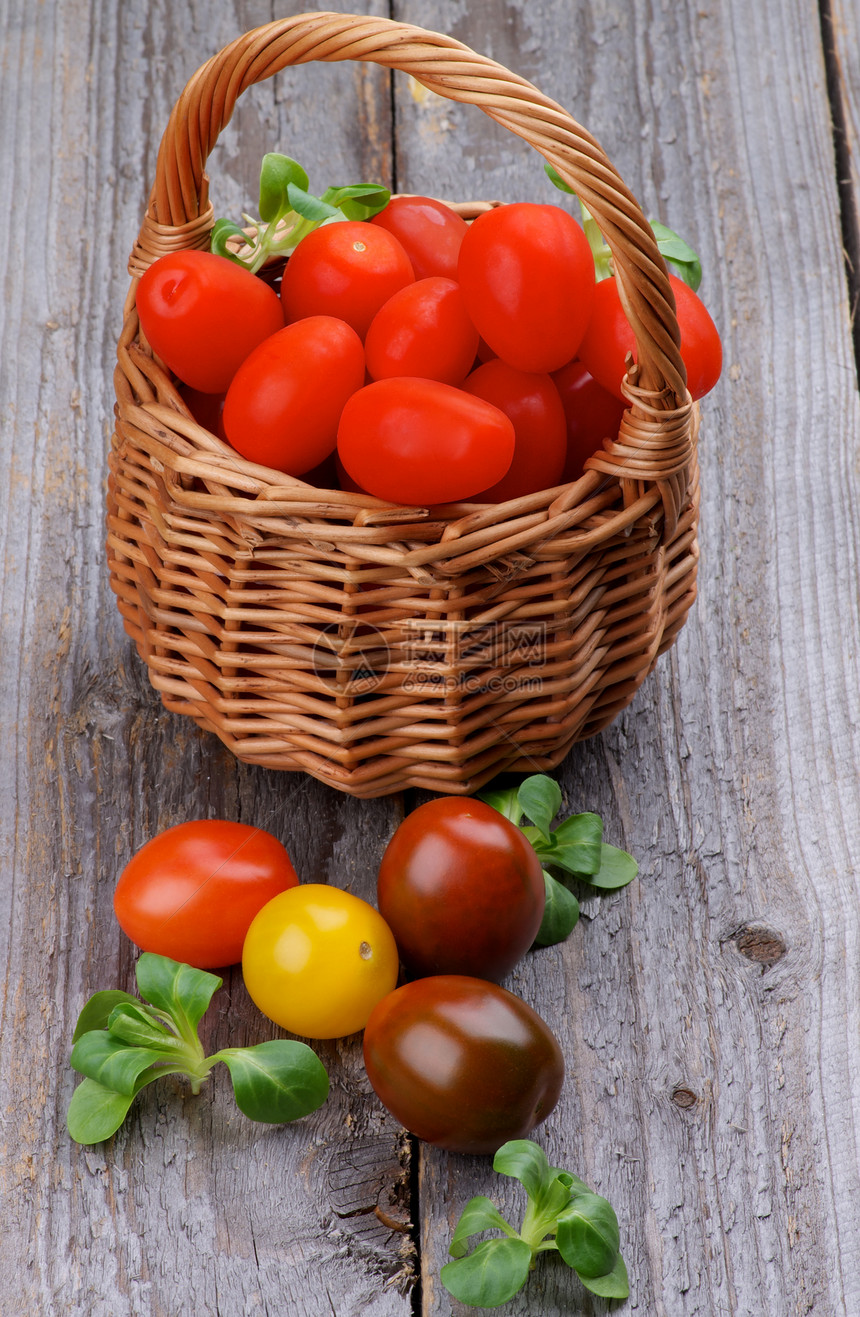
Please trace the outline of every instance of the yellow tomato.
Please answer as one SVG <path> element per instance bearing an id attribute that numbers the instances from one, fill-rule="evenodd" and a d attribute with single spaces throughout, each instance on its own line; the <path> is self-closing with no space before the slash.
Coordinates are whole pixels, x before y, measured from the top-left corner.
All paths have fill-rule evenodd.
<path id="1" fill-rule="evenodd" d="M 242 963 L 244 982 L 253 1001 L 266 1016 L 292 1033 L 315 1039 L 342 1037 L 363 1029 L 376 1003 L 395 988 L 399 969 L 399 955 L 393 935 L 378 911 L 368 903 L 340 889 L 320 884 L 303 884 L 275 896 L 256 915 L 249 928 L 243 948 Z"/>

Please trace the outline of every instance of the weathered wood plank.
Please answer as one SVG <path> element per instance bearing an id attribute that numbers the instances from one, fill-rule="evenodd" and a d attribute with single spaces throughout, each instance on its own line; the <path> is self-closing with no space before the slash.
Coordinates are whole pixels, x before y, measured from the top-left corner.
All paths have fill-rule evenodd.
<path id="1" fill-rule="evenodd" d="M 703 253 L 706 299 L 726 336 L 726 373 L 705 407 L 701 595 L 679 643 L 610 732 L 573 752 L 560 775 L 570 806 L 603 812 L 608 838 L 637 852 L 642 880 L 612 898 L 590 898 L 571 944 L 530 957 L 509 981 L 559 1030 L 571 1070 L 561 1105 L 539 1135 L 552 1155 L 609 1195 L 621 1218 L 635 1311 L 651 1314 L 852 1314 L 859 1311 L 856 998 L 858 798 L 857 393 L 851 355 L 818 21 L 811 4 L 632 5 L 396 2 L 393 16 L 448 30 L 539 83 L 599 136 L 647 209 L 685 233 Z M 411 1242 L 372 1214 L 376 1205 L 399 1221 L 420 1210 L 424 1315 L 459 1313 L 437 1281 L 455 1218 L 470 1192 L 498 1192 L 485 1161 L 420 1151 L 420 1202 L 411 1202 L 402 1135 L 369 1094 L 356 1039 L 319 1048 L 335 1083 L 324 1110 L 287 1131 L 253 1126 L 233 1111 L 224 1075 L 196 1100 L 165 1083 L 145 1092 L 127 1128 L 107 1147 L 81 1151 L 67 1140 L 62 1117 L 75 1080 L 65 1065 L 75 1012 L 94 988 L 132 982 L 132 952 L 116 930 L 109 901 L 118 867 L 154 831 L 191 814 L 245 818 L 285 839 L 300 872 L 371 896 L 374 867 L 403 803 L 351 801 L 309 780 L 238 766 L 215 741 L 161 710 L 122 631 L 104 577 L 102 483 L 112 404 L 110 374 L 130 248 L 154 166 L 157 136 L 188 73 L 234 35 L 273 16 L 264 3 L 10 4 L 2 28 L 0 210 L 6 230 L 32 240 L 0 250 L 6 314 L 0 324 L 3 661 L 0 672 L 3 1017 L 0 1074 L 4 1132 L 0 1182 L 7 1209 L 0 1259 L 2 1290 L 22 1314 L 253 1313 L 405 1315 Z M 387 76 L 365 67 L 312 65 L 248 92 L 212 161 L 212 195 L 234 217 L 253 199 L 258 156 L 275 143 L 335 180 L 388 175 L 391 153 Z M 398 185 L 453 196 L 555 197 L 533 153 L 480 115 L 427 98 L 401 78 L 395 89 Z M 204 1029 L 207 1043 L 253 1042 L 267 1034 L 233 971 Z M 605 1312 L 558 1269 L 545 1265 L 507 1312 Z M 332 7 L 381 14 L 387 5 L 357 1 Z M 857 36 L 854 14 L 841 12 L 841 30 Z"/>
<path id="2" fill-rule="evenodd" d="M 643 862 L 642 880 L 625 894 L 588 903 L 591 918 L 563 950 L 540 952 L 515 975 L 514 984 L 559 1029 L 570 1064 L 569 1086 L 541 1135 L 556 1160 L 590 1179 L 620 1208 L 632 1280 L 631 1310 L 654 1314 L 856 1312 L 857 1148 L 852 1094 L 857 1091 L 857 1004 L 852 971 L 858 914 L 856 859 L 858 795 L 856 448 L 858 416 L 818 15 L 813 5 L 740 7 L 729 1 L 720 5 L 577 9 L 551 4 L 459 10 L 454 34 L 539 82 L 598 136 L 649 212 L 678 228 L 700 249 L 706 273 L 702 291 L 725 335 L 726 366 L 722 384 L 704 407 L 701 593 L 692 621 L 625 716 L 603 737 L 572 752 L 561 776 L 572 805 L 603 811 L 610 837 L 632 848 Z M 400 185 L 429 188 L 441 170 L 453 190 L 465 175 L 470 194 L 533 197 L 539 175 L 518 142 L 489 146 L 468 113 L 400 91 L 398 102 Z M 422 1255 L 425 1312 L 457 1313 L 436 1279 L 455 1217 L 470 1193 L 498 1191 L 486 1168 L 423 1150 Z M 507 1311 L 605 1311 L 547 1265 L 543 1283 Z M 449 5 L 398 4 L 398 15 L 436 26 L 451 16 Z"/>
<path id="3" fill-rule="evenodd" d="M 285 838 L 302 878 L 332 881 L 369 896 L 380 841 L 399 817 L 397 800 L 366 810 L 309 780 L 240 768 L 213 739 L 161 709 L 120 626 L 103 564 L 103 475 L 112 409 L 111 366 L 127 282 L 125 265 L 152 176 L 158 137 L 173 101 L 196 66 L 240 32 L 272 17 L 268 5 L 12 5 L 4 19 L 2 199 L 5 227 L 33 243 L 26 264 L 17 243 L 0 256 L 7 311 L 3 323 L 3 552 L 3 944 L 5 1008 L 2 1047 L 3 1197 L 10 1204 L 0 1259 L 4 1312 L 98 1314 L 289 1311 L 296 1314 L 372 1312 L 387 1317 L 410 1311 L 401 1274 L 409 1264 L 409 1241 L 374 1216 L 377 1205 L 396 1220 L 409 1217 L 400 1130 L 370 1101 L 357 1039 L 319 1047 L 332 1075 L 332 1098 L 318 1115 L 286 1129 L 252 1125 L 235 1110 L 224 1073 L 196 1100 L 168 1080 L 145 1091 L 124 1130 L 105 1147 L 79 1149 L 65 1135 L 64 1112 L 75 1082 L 66 1062 L 76 1013 L 90 992 L 109 985 L 133 986 L 132 950 L 115 925 L 110 898 L 121 864 L 154 832 L 186 817 L 211 815 L 252 820 Z M 389 170 L 388 74 L 347 64 L 302 70 L 248 93 L 212 163 L 212 192 L 233 216 L 253 203 L 260 155 L 276 144 L 315 165 L 322 184 Z M 233 971 L 203 1028 L 209 1048 L 272 1036 Z"/>

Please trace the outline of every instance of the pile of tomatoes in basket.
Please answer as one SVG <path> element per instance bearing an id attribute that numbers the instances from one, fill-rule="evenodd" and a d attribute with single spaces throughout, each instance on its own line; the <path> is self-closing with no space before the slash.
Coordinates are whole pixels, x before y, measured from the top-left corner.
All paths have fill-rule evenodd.
<path id="1" fill-rule="evenodd" d="M 425 1140 L 453 1150 L 492 1153 L 507 1139 L 524 1137 L 556 1106 L 565 1072 L 560 1046 L 546 1023 L 525 1001 L 499 985 L 535 941 L 545 910 L 545 882 L 539 857 L 522 830 L 482 800 L 441 796 L 417 808 L 397 829 L 382 857 L 377 884 L 378 908 L 335 886 L 300 882 L 283 846 L 271 833 L 242 823 L 196 819 L 159 833 L 131 858 L 116 887 L 114 906 L 121 927 L 142 950 L 205 969 L 241 962 L 245 985 L 255 1005 L 279 1026 L 306 1039 L 332 1039 L 362 1031 L 366 1073 L 380 1100 L 408 1130 Z"/>
<path id="2" fill-rule="evenodd" d="M 249 461 L 316 484 L 362 492 L 396 503 L 501 502 L 577 480 L 588 457 L 617 432 L 626 402 L 620 389 L 627 353 L 636 350 L 613 277 L 596 282 L 593 254 L 580 224 L 560 206 L 523 202 L 488 209 L 469 224 L 449 206 L 427 197 L 395 197 L 371 219 L 326 223 L 301 239 L 275 283 L 210 252 L 182 251 L 158 259 L 141 278 L 136 297 L 142 330 L 151 347 L 180 380 L 191 414 Z M 672 275 L 691 394 L 700 398 L 715 384 L 721 369 L 720 337 L 697 294 Z"/>

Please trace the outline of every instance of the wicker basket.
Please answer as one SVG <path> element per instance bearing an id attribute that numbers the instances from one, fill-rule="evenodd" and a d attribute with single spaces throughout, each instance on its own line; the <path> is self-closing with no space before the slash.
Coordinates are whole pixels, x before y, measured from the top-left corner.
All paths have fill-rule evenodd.
<path id="1" fill-rule="evenodd" d="M 315 12 L 274 22 L 237 39 L 195 73 L 176 104 L 160 147 L 154 188 L 130 264 L 132 279 L 118 353 L 116 427 L 110 458 L 107 546 L 112 583 L 122 616 L 165 706 L 215 733 L 242 761 L 306 773 L 352 795 L 373 797 L 411 786 L 469 794 L 502 770 L 543 771 L 559 764 L 573 743 L 603 729 L 624 707 L 681 627 L 695 596 L 697 507 L 696 410 L 688 396 L 667 272 L 638 204 L 591 137 L 530 83 L 448 37 L 384 19 Z M 534 146 L 584 200 L 611 246 L 625 310 L 636 335 L 639 367 L 628 374 L 629 407 L 618 438 L 605 441 L 578 482 L 498 505 L 408 509 L 339 490 L 323 490 L 246 461 L 192 419 L 170 378 L 140 335 L 134 295 L 140 273 L 167 250 L 207 246 L 212 216 L 205 162 L 241 91 L 287 66 L 314 59 L 370 61 L 406 72 L 443 97 L 474 105 Z"/>

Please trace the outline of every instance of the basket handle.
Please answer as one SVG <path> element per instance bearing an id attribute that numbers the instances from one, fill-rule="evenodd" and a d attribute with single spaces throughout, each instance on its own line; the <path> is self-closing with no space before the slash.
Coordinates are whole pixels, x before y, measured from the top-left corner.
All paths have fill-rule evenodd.
<path id="1" fill-rule="evenodd" d="M 520 76 L 448 36 L 388 19 L 322 12 L 300 14 L 275 21 L 240 36 L 202 66 L 190 79 L 175 105 L 160 144 L 154 186 L 129 265 L 136 276 L 167 251 L 207 246 L 214 215 L 208 197 L 207 159 L 243 90 L 289 66 L 312 61 L 361 60 L 403 71 L 445 98 L 474 105 L 535 148 L 576 192 L 596 220 L 612 252 L 621 298 L 636 340 L 638 361 L 625 386 L 631 401 L 618 441 L 590 460 L 591 468 L 623 479 L 634 499 L 637 481 L 682 482 L 692 454 L 691 404 L 681 355 L 674 299 L 663 259 L 641 208 L 594 138 L 561 107 Z M 670 441 L 654 432 L 665 429 L 666 412 L 673 412 Z"/>

